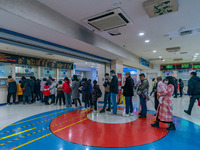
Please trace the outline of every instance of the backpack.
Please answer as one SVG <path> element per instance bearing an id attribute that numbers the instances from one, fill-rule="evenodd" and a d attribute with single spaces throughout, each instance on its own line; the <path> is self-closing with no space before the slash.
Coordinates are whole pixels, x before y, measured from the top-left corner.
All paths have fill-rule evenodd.
<path id="1" fill-rule="evenodd" d="M 97 98 L 98 98 L 102 97 L 102 93 L 100 88 L 98 86 L 96 89 L 96 94 Z"/>

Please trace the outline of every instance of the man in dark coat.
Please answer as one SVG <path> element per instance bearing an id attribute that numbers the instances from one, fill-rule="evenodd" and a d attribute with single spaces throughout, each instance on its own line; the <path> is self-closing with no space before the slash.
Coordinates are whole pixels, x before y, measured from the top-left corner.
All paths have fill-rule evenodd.
<path id="1" fill-rule="evenodd" d="M 6 85 L 8 85 L 8 90 L 7 101 L 7 105 L 11 104 L 10 103 L 10 99 L 12 95 L 13 97 L 13 104 L 14 104 L 16 100 L 16 96 L 17 88 L 16 81 L 11 77 L 13 76 L 8 76 L 8 82 L 7 80 Z"/>
<path id="2" fill-rule="evenodd" d="M 126 78 L 125 85 L 121 88 L 123 88 L 123 95 L 125 96 L 126 110 L 126 114 L 124 114 L 125 117 L 129 117 L 130 115 L 133 116 L 133 111 L 132 96 L 134 95 L 133 91 L 134 93 L 134 82 L 130 75 L 130 72 L 127 72 L 126 74 Z"/>
<path id="3" fill-rule="evenodd" d="M 174 77 L 173 76 L 174 80 L 174 98 L 177 98 L 177 92 L 178 84 L 178 80 Z"/>
<path id="4" fill-rule="evenodd" d="M 31 83 L 29 79 L 25 79 L 27 78 L 23 76 L 22 79 L 21 87 L 23 91 L 23 104 L 25 104 L 27 97 L 28 99 L 29 104 L 31 104 Z"/>
<path id="5" fill-rule="evenodd" d="M 82 81 L 83 84 L 81 88 L 82 88 L 82 101 L 85 102 L 85 108 L 82 110 L 87 110 L 89 107 L 89 103 L 90 89 L 90 84 L 88 80 L 87 82 L 87 78 L 83 78 Z"/>
<path id="6" fill-rule="evenodd" d="M 36 94 L 35 89 L 35 85 L 36 87 L 35 83 L 36 85 L 35 78 L 36 77 L 31 76 L 30 78 L 31 90 L 31 94 L 32 100 L 31 98 L 32 103 L 35 102 L 35 92 Z"/>
<path id="7" fill-rule="evenodd" d="M 182 97 L 183 93 L 184 83 L 182 79 L 179 79 L 179 85 L 180 97 Z"/>
<path id="8" fill-rule="evenodd" d="M 113 108 L 113 112 L 111 113 L 116 114 L 117 114 L 117 102 L 116 102 L 118 91 L 118 79 L 116 75 L 114 70 L 110 70 L 112 71 L 110 72 L 112 77 L 112 79 L 110 83 L 110 89 L 112 101 Z"/>
<path id="9" fill-rule="evenodd" d="M 188 82 L 188 94 L 190 98 L 190 103 L 188 109 L 189 110 L 185 110 L 183 111 L 189 115 L 191 115 L 191 112 L 193 107 L 196 100 L 199 99 L 200 95 L 200 78 L 198 77 L 196 72 L 191 72 L 190 77 L 191 75 L 191 77 Z"/>

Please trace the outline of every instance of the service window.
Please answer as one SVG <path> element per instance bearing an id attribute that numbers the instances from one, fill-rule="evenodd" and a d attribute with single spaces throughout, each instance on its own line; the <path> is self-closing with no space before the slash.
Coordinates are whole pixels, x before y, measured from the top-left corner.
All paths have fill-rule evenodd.
<path id="1" fill-rule="evenodd" d="M 44 78 L 48 78 L 50 76 L 54 78 L 58 77 L 57 76 L 56 69 L 55 68 L 41 67 L 41 77 Z"/>
<path id="2" fill-rule="evenodd" d="M 16 65 L 15 70 L 16 78 L 21 78 L 23 76 L 27 77 L 34 76 L 37 78 L 38 76 L 38 68 L 35 66 L 20 65 Z"/>
<path id="3" fill-rule="evenodd" d="M 0 63 L 0 78 L 6 78 L 10 75 L 12 75 L 12 65 L 8 63 Z"/>
<path id="4" fill-rule="evenodd" d="M 68 77 L 69 79 L 70 75 L 70 70 L 66 69 L 59 69 L 59 79 L 65 79 L 63 78 Z"/>

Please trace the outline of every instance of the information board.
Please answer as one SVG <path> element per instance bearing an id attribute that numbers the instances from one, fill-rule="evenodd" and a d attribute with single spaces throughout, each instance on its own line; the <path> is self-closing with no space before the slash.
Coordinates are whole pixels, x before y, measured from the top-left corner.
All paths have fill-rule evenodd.
<path id="1" fill-rule="evenodd" d="M 192 64 L 178 64 L 177 66 L 176 64 L 176 69 L 179 70 L 183 70 L 192 69 Z"/>
<path id="2" fill-rule="evenodd" d="M 176 69 L 176 65 L 161 65 L 161 71 L 166 70 L 175 70 Z"/>

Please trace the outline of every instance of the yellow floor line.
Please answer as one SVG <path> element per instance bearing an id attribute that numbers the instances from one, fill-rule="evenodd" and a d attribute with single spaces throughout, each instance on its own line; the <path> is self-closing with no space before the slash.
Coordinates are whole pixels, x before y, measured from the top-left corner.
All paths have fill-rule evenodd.
<path id="1" fill-rule="evenodd" d="M 0 140 L 6 139 L 13 136 L 27 132 L 33 130 L 37 128 L 38 127 L 35 127 L 33 128 L 19 132 L 16 133 L 11 135 L 0 138 Z"/>

